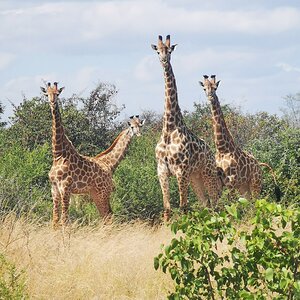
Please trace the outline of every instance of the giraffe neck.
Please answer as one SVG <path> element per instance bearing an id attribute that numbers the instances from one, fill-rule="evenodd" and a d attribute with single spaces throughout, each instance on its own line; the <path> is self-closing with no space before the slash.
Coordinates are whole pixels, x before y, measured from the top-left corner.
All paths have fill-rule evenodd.
<path id="1" fill-rule="evenodd" d="M 170 62 L 163 65 L 164 70 L 165 90 L 165 102 L 163 122 L 163 132 L 169 132 L 173 131 L 177 127 L 183 127 L 183 119 L 178 102 L 178 97 L 175 77 L 173 72 L 172 67 Z"/>
<path id="2" fill-rule="evenodd" d="M 232 152 L 235 148 L 235 144 L 231 134 L 227 127 L 221 108 L 218 98 L 216 94 L 214 94 L 214 96 L 209 101 L 211 104 L 212 117 L 214 133 L 214 139 L 217 151 L 220 153 L 228 152 Z"/>
<path id="3" fill-rule="evenodd" d="M 126 153 L 133 136 L 130 132 L 129 129 L 124 129 L 118 136 L 109 148 L 102 152 L 96 156 L 96 160 L 99 161 L 104 162 L 109 168 L 112 172 L 116 169 L 121 161 L 124 157 Z"/>
<path id="4" fill-rule="evenodd" d="M 56 97 L 49 97 L 52 117 L 52 150 L 53 158 L 56 159 L 66 155 L 68 150 L 69 151 L 75 151 L 74 147 L 65 134 L 64 129 L 62 122 L 57 99 Z"/>

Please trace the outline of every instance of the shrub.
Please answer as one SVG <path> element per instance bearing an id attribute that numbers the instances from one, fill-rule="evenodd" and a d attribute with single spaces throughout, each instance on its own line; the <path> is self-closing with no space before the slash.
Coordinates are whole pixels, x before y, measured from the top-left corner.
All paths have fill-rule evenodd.
<path id="1" fill-rule="evenodd" d="M 38 146 L 33 150 L 28 150 L 15 143 L 14 146 L 4 149 L 1 159 L 0 170 L 0 197 L 1 213 L 13 210 L 18 214 L 26 212 L 33 212 L 40 217 L 45 216 L 49 216 L 50 208 L 50 187 L 48 183 L 48 173 L 51 163 L 51 159 L 49 145 Z"/>
<path id="2" fill-rule="evenodd" d="M 10 300 L 25 299 L 29 299 L 28 295 L 26 291 L 24 272 L 22 271 L 18 271 L 15 266 L 11 263 L 7 261 L 3 254 L 0 254 L 0 299 Z"/>
<path id="3" fill-rule="evenodd" d="M 157 176 L 156 167 L 155 152 L 154 150 L 158 136 L 152 132 L 148 132 L 142 136 L 135 139 L 129 147 L 129 151 L 125 159 L 120 164 L 116 170 L 114 175 L 115 191 L 112 200 L 112 208 L 116 216 L 120 217 L 123 219 L 130 220 L 138 218 L 145 219 L 154 219 L 162 210 L 162 197 L 160 187 Z"/>
<path id="4" fill-rule="evenodd" d="M 176 283 L 174 292 L 169 293 L 168 299 L 280 299 L 299 299 L 300 295 L 300 208 L 284 208 L 278 204 L 270 203 L 265 200 L 258 200 L 255 204 L 255 214 L 250 223 L 244 230 L 240 228 L 244 212 L 249 209 L 249 202 L 244 199 L 240 199 L 238 204 L 225 207 L 226 211 L 218 213 L 211 213 L 207 209 L 184 216 L 171 225 L 171 229 L 177 236 L 173 238 L 170 244 L 163 247 L 162 252 L 154 260 L 155 269 L 161 268 L 164 273 L 168 272 Z"/>

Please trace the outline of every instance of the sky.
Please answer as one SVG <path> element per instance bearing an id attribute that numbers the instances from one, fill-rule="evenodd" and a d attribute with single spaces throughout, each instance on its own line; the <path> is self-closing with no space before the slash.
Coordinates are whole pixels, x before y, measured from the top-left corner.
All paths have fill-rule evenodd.
<path id="1" fill-rule="evenodd" d="M 218 89 L 218 95 L 222 104 L 230 103 L 240 107 L 243 112 L 255 113 L 261 111 L 278 114 L 285 103 L 284 96 L 300 92 L 300 1 L 256 0 L 154 0 L 140 1 L 134 0 L 104 1 L 42 1 L 0 0 L 0 101 L 5 107 L 4 120 L 13 114 L 12 103 L 17 106 L 24 97 L 29 98 L 41 95 L 40 88 L 46 82 L 58 81 L 60 86 L 65 86 L 62 97 L 69 97 L 74 94 L 86 97 L 99 82 L 115 84 L 119 92 L 114 102 L 118 105 L 125 105 L 123 112 L 124 117 L 141 113 L 146 110 L 153 110 L 159 113 L 163 112 L 164 102 L 164 88 L 163 71 L 156 52 L 152 50 L 151 44 L 157 44 L 158 35 L 171 35 L 171 44 L 178 44 L 172 55 L 172 64 L 176 79 L 181 110 L 193 110 L 193 103 L 206 103 L 206 97 L 198 82 L 204 74 L 215 74 L 221 82 Z"/>

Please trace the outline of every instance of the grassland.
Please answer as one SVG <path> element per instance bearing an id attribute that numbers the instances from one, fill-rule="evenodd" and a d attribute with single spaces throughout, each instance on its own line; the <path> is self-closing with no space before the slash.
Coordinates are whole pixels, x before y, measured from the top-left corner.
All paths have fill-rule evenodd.
<path id="1" fill-rule="evenodd" d="M 5 257 L 15 264 L 18 270 L 24 270 L 27 289 L 30 299 L 165 299 L 168 290 L 172 290 L 172 282 L 169 277 L 161 272 L 155 271 L 153 267 L 153 258 L 159 253 L 161 244 L 170 242 L 171 237 L 170 230 L 163 226 L 153 228 L 142 222 L 129 223 L 120 225 L 115 224 L 107 225 L 101 224 L 86 226 L 77 226 L 73 224 L 69 228 L 54 231 L 50 224 L 39 225 L 39 223 L 17 218 L 13 215 L 8 215 L 0 221 L 0 243 L 1 251 Z"/>

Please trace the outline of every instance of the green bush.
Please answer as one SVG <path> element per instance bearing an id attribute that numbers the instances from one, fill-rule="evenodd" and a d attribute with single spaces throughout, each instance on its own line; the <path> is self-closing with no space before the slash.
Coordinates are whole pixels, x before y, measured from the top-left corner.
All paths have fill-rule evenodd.
<path id="1" fill-rule="evenodd" d="M 0 300 L 6 300 L 29 299 L 28 295 L 26 291 L 24 272 L 18 271 L 14 265 L 6 260 L 3 254 L 0 254 Z"/>
<path id="2" fill-rule="evenodd" d="M 243 216 L 251 205 L 246 199 L 240 199 L 238 204 L 227 206 L 225 211 L 218 213 L 210 213 L 207 209 L 184 216 L 171 225 L 172 233 L 177 234 L 168 245 L 163 247 L 162 252 L 154 260 L 155 269 L 161 268 L 164 273 L 168 272 L 175 283 L 175 291 L 169 293 L 168 299 L 299 299 L 300 293 L 300 208 L 284 208 L 278 204 L 270 203 L 265 200 L 257 200 L 255 204 L 254 216 L 249 223 L 242 228 Z"/>
<path id="3" fill-rule="evenodd" d="M 259 161 L 266 162 L 273 167 L 280 189 L 282 193 L 282 197 L 281 201 L 287 204 L 294 203 L 300 203 L 300 129 L 287 127 L 280 130 L 270 137 L 262 139 L 256 139 L 251 142 L 251 148 L 254 155 Z M 268 170 L 264 170 L 264 187 L 263 196 L 273 195 L 274 185 L 273 179 Z"/>
<path id="4" fill-rule="evenodd" d="M 0 170 L 0 199 L 1 213 L 3 213 L 14 210 L 17 214 L 26 213 L 33 213 L 40 217 L 48 216 L 51 209 L 50 186 L 48 182 L 48 174 L 51 164 L 51 157 L 49 145 L 37 146 L 32 150 L 25 149 L 20 145 L 16 143 L 14 145 L 3 150 L 1 159 Z"/>
<path id="5" fill-rule="evenodd" d="M 162 196 L 156 170 L 155 147 L 158 137 L 154 132 L 143 133 L 143 136 L 135 138 L 129 148 L 127 156 L 120 164 L 116 170 L 114 176 L 115 191 L 112 198 L 112 209 L 116 216 L 128 220 L 139 218 L 144 219 L 152 219 L 158 216 L 162 210 Z"/>

